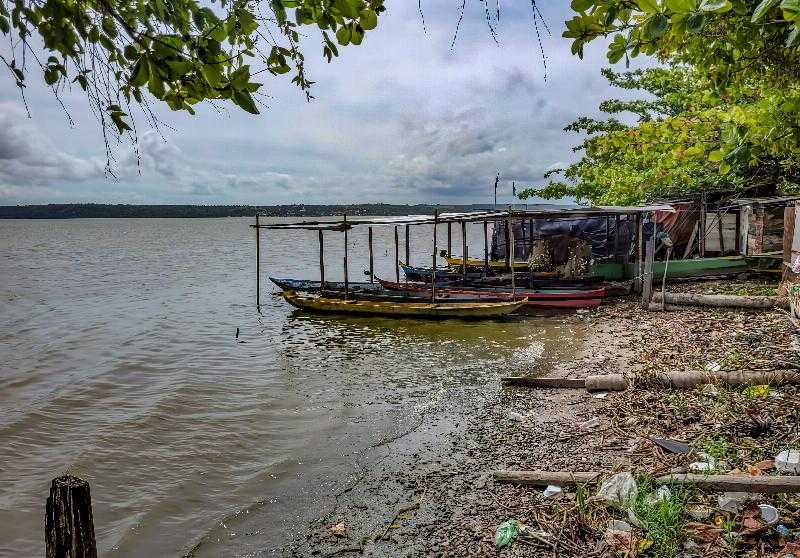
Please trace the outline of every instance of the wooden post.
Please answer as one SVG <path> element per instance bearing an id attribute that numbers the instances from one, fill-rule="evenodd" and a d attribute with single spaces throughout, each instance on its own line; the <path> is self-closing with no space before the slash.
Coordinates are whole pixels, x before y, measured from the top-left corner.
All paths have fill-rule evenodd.
<path id="1" fill-rule="evenodd" d="M 398 228 L 396 225 L 394 228 L 395 258 L 396 278 L 397 283 L 400 277 L 399 266 L 399 247 Z"/>
<path id="2" fill-rule="evenodd" d="M 706 195 L 704 192 L 701 197 L 699 236 L 698 234 L 699 246 L 699 254 L 701 258 L 705 258 L 705 253 L 707 233 L 706 226 L 707 228 L 706 217 Z"/>
<path id="3" fill-rule="evenodd" d="M 606 214 L 605 225 L 606 251 L 606 256 L 607 258 L 611 255 L 610 237 L 610 216 Z"/>
<path id="4" fill-rule="evenodd" d="M 643 233 L 643 219 L 641 213 L 637 213 L 636 218 L 635 261 L 634 290 L 637 294 L 642 292 L 642 270 L 643 272 L 642 261 Z"/>
<path id="5" fill-rule="evenodd" d="M 467 255 L 466 232 L 466 222 L 461 220 L 460 226 L 461 224 L 462 248 L 462 271 L 463 281 L 466 285 L 467 273 Z"/>
<path id="6" fill-rule="evenodd" d="M 255 229 L 256 239 L 256 293 L 257 309 L 261 308 L 260 307 L 260 239 L 259 216 L 257 213 L 255 217 L 256 219 Z"/>
<path id="7" fill-rule="evenodd" d="M 489 267 L 489 257 L 488 234 L 488 222 L 483 220 L 484 247 L 484 276 L 488 275 Z"/>
<path id="8" fill-rule="evenodd" d="M 741 207 L 739 207 L 736 212 L 735 233 L 735 250 L 737 254 L 741 254 Z"/>
<path id="9" fill-rule="evenodd" d="M 324 290 L 325 279 L 324 260 L 324 243 L 323 230 L 319 228 L 318 233 L 319 255 L 320 279 L 320 286 L 321 290 Z"/>
<path id="10" fill-rule="evenodd" d="M 411 265 L 410 256 L 410 225 L 406 224 L 405 227 L 405 261 L 406 265 Z"/>
<path id="11" fill-rule="evenodd" d="M 434 217 L 433 232 L 432 276 L 431 283 L 431 296 L 432 303 L 435 303 L 436 295 L 436 281 L 437 259 L 437 231 L 438 209 L 435 209 Z M 448 223 L 448 245 L 450 242 L 450 223 Z M 448 248 L 448 258 L 449 256 L 449 246 Z"/>
<path id="12" fill-rule="evenodd" d="M 722 215 L 719 209 L 717 212 L 717 220 L 719 240 L 720 250 L 720 255 L 724 257 L 725 251 L 723 230 Z"/>
<path id="13" fill-rule="evenodd" d="M 645 254 L 644 269 L 642 279 L 642 302 L 641 304 L 643 309 L 648 309 L 652 298 L 653 276 L 653 266 L 655 246 L 655 227 L 652 227 L 651 237 L 647 241 L 645 245 Z"/>
<path id="14" fill-rule="evenodd" d="M 620 231 L 621 219 L 620 215 L 616 215 L 615 220 L 614 246 L 614 256 L 615 262 L 619 263 L 623 262 L 620 253 Z"/>
<path id="15" fill-rule="evenodd" d="M 344 225 L 344 277 L 345 295 L 345 299 L 349 299 L 349 290 L 348 267 L 348 228 L 346 215 L 344 215 L 343 223 Z"/>
<path id="16" fill-rule="evenodd" d="M 368 229 L 369 261 L 369 266 L 370 282 L 374 284 L 374 269 L 373 246 L 373 231 L 371 225 Z"/>
<path id="17" fill-rule="evenodd" d="M 447 256 L 448 258 L 452 257 L 452 234 L 451 236 L 452 228 L 452 223 L 448 221 L 447 226 Z"/>
<path id="18" fill-rule="evenodd" d="M 89 482 L 73 476 L 65 475 L 53 479 L 46 505 L 45 530 L 46 558 L 97 558 L 97 553 L 92 512 Z"/>
<path id="19" fill-rule="evenodd" d="M 512 263 L 511 274 L 512 296 L 512 300 L 515 300 L 516 293 L 515 292 L 516 287 L 515 282 L 515 270 L 513 264 L 515 253 L 515 247 L 513 225 L 512 211 L 513 210 L 509 209 L 509 220 L 507 221 L 508 227 L 508 233 L 510 241 L 511 247 L 511 253 Z"/>
<path id="20" fill-rule="evenodd" d="M 512 268 L 512 264 L 511 264 L 513 256 L 511 253 L 510 245 L 509 228 L 509 224 L 506 219 L 504 236 L 506 249 L 505 260 L 505 264 L 506 270 L 510 270 Z"/>

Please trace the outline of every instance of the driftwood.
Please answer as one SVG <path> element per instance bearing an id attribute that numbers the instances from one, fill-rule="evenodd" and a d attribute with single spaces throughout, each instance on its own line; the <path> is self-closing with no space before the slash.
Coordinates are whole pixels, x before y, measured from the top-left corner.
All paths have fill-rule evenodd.
<path id="1" fill-rule="evenodd" d="M 756 493 L 795 493 L 800 492 L 800 476 L 786 476 L 715 475 L 693 474 L 675 474 L 658 477 L 654 481 L 659 484 L 672 484 L 691 485 L 709 490 L 732 491 Z M 497 470 L 492 474 L 496 482 L 535 486 L 545 486 L 549 485 L 568 486 L 597 483 L 610 473 L 596 472 L 577 472 L 532 470 L 524 471 Z"/>
<path id="2" fill-rule="evenodd" d="M 761 309 L 778 307 L 787 308 L 788 304 L 786 300 L 775 296 L 748 296 L 726 295 L 715 295 L 684 293 L 657 293 L 653 293 L 652 302 L 660 304 L 663 302 L 673 305 L 749 308 L 761 308 Z"/>
<path id="3" fill-rule="evenodd" d="M 89 483 L 79 478 L 65 475 L 53 479 L 46 505 L 45 530 L 46 558 L 97 558 L 97 553 L 93 522 Z"/>

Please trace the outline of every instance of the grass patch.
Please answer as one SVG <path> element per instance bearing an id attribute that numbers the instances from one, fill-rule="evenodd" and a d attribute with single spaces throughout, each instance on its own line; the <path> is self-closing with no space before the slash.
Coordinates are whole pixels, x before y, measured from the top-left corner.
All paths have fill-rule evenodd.
<path id="1" fill-rule="evenodd" d="M 653 543 L 647 551 L 657 558 L 672 558 L 680 552 L 682 547 L 684 527 L 687 520 L 686 505 L 691 493 L 683 487 L 669 487 L 669 492 L 661 499 L 654 501 L 653 494 L 657 493 L 658 488 L 649 477 L 637 479 L 638 490 L 633 505 L 633 511 L 640 522 L 645 538 Z"/>
<path id="2" fill-rule="evenodd" d="M 705 440 L 702 445 L 702 451 L 704 452 L 718 461 L 734 461 L 738 460 L 738 454 L 736 448 L 723 436 L 718 436 L 716 437 Z"/>

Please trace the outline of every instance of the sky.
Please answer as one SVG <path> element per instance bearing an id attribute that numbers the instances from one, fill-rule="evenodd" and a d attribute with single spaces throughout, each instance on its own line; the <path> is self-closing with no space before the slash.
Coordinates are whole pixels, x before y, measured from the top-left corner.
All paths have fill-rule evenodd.
<path id="1" fill-rule="evenodd" d="M 316 38 L 311 34 L 305 48 L 307 72 L 314 83 L 311 103 L 286 77 L 267 77 L 263 89 L 269 96 L 260 115 L 250 115 L 234 107 L 221 113 L 202 106 L 195 115 L 159 109 L 159 118 L 167 124 L 159 134 L 139 118 L 139 164 L 127 144 L 116 148 L 115 178 L 104 172 L 105 154 L 101 133 L 78 89 L 65 95 L 73 126 L 45 87 L 32 82 L 26 90 L 32 116 L 28 119 L 12 79 L 0 79 L 0 205 L 80 202 L 169 204 L 408 203 L 491 203 L 495 173 L 501 172 L 498 203 L 512 202 L 511 188 L 544 184 L 543 173 L 577 158 L 571 148 L 582 140 L 562 128 L 579 115 L 598 115 L 597 105 L 605 98 L 626 96 L 606 83 L 599 70 L 607 65 L 604 43 L 590 44 L 582 61 L 569 53 L 570 41 L 560 36 L 570 11 L 568 0 L 538 2 L 553 35 L 542 37 L 548 70 L 543 67 L 529 0 L 506 1 L 502 4 L 496 45 L 486 25 L 482 1 L 469 0 L 454 48 L 450 48 L 459 13 L 460 0 L 421 0 L 425 26 L 414 1 L 387 0 L 387 11 L 360 46 L 343 47 L 330 65 L 323 59 Z"/>

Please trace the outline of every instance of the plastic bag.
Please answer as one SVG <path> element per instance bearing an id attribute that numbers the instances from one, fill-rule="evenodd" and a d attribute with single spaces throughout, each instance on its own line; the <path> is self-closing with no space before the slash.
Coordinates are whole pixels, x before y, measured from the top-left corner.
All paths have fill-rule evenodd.
<path id="1" fill-rule="evenodd" d="M 498 549 L 503 548 L 511 544 L 518 536 L 522 527 L 519 521 L 512 519 L 504 522 L 497 527 L 495 542 Z"/>
<path id="2" fill-rule="evenodd" d="M 616 474 L 602 483 L 597 495 L 599 499 L 607 502 L 627 505 L 635 496 L 637 492 L 637 484 L 632 474 L 628 472 L 624 472 Z"/>

